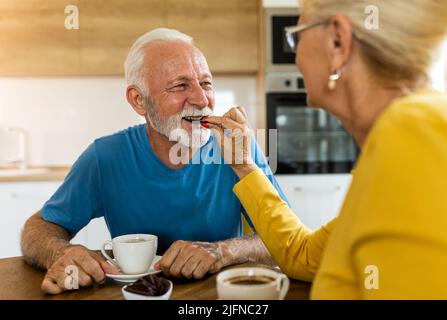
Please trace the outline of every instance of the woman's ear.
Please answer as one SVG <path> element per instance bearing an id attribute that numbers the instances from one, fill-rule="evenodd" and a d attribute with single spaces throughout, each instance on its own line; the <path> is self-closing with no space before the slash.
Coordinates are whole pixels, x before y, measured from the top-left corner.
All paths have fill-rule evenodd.
<path id="1" fill-rule="evenodd" d="M 145 117 L 147 113 L 147 109 L 145 103 L 143 94 L 140 91 L 136 86 L 128 86 L 126 92 L 126 96 L 127 100 L 129 103 L 138 114 L 144 117 Z"/>
<path id="2" fill-rule="evenodd" d="M 352 30 L 352 25 L 348 18 L 338 15 L 331 18 L 329 22 L 328 28 L 329 32 L 329 59 L 330 63 L 331 73 L 335 72 L 337 70 L 341 70 L 348 62 L 352 53 L 352 39 L 353 35 Z"/>

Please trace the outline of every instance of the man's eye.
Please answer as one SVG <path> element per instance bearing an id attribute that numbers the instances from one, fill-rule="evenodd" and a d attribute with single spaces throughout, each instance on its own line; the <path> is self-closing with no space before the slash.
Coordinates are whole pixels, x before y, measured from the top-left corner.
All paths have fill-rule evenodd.
<path id="1" fill-rule="evenodd" d="M 183 89 L 187 88 L 187 84 L 183 83 L 175 85 L 170 89 L 173 90 L 185 90 Z"/>
<path id="2" fill-rule="evenodd" d="M 208 88 L 212 88 L 213 84 L 210 82 L 202 82 L 202 87 Z"/>

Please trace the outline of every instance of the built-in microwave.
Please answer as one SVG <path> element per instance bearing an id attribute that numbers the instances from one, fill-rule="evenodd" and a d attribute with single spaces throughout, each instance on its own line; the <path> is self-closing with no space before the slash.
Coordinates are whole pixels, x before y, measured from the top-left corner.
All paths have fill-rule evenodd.
<path id="1" fill-rule="evenodd" d="M 265 8 L 265 54 L 266 62 L 265 60 L 266 72 L 291 72 L 296 71 L 295 62 L 295 55 L 288 45 L 285 35 L 284 28 L 288 26 L 296 25 L 299 17 L 298 8 L 290 7 L 286 8 Z"/>

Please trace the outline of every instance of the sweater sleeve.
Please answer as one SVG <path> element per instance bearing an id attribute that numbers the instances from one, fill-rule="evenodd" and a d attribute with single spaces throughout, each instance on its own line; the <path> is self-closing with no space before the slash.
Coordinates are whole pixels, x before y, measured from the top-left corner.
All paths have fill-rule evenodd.
<path id="1" fill-rule="evenodd" d="M 283 271 L 289 276 L 296 279 L 308 281 L 312 281 L 317 271 L 321 261 L 326 242 L 336 220 L 335 219 L 319 229 L 313 232 L 304 225 L 289 207 L 287 203 L 281 198 L 276 190 L 262 172 L 258 169 L 245 177 L 235 185 L 234 191 L 246 210 L 258 234 L 261 238 L 274 259 Z"/>

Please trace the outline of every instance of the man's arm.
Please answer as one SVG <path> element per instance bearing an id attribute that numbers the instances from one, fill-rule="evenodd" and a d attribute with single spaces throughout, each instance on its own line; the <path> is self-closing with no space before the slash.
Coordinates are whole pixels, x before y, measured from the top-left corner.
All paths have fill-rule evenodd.
<path id="1" fill-rule="evenodd" d="M 77 268 L 78 279 L 70 279 L 81 287 L 90 285 L 94 282 L 102 282 L 105 277 L 105 273 L 117 273 L 116 269 L 108 264 L 100 255 L 80 245 L 71 245 L 69 242 L 72 237 L 64 228 L 50 222 L 45 221 L 39 212 L 28 219 L 24 227 L 21 241 L 22 251 L 25 261 L 33 265 L 48 270 L 41 286 L 42 290 L 48 293 L 57 294 L 69 289 L 78 289 L 72 286 L 67 287 L 67 276 L 71 276 L 67 272 L 67 267 Z"/>
<path id="2" fill-rule="evenodd" d="M 222 243 L 227 252 L 223 254 L 223 259 L 227 264 L 224 266 L 249 262 L 253 262 L 266 264 L 271 265 L 275 265 L 274 261 L 261 239 L 256 233 L 240 238 L 235 238 L 224 241 Z"/>
<path id="3" fill-rule="evenodd" d="M 265 247 L 261 239 L 255 234 L 239 238 L 235 238 L 212 243 L 202 242 L 192 242 L 179 240 L 172 244 L 155 267 L 161 269 L 166 276 L 193 278 L 200 279 L 207 273 L 214 273 L 227 266 L 249 262 L 257 262 L 271 265 L 275 265 L 269 253 Z"/>
<path id="4" fill-rule="evenodd" d="M 64 228 L 50 222 L 45 221 L 39 211 L 27 220 L 22 231 L 21 246 L 22 251 L 25 261 L 30 264 L 47 270 L 62 254 L 63 250 L 70 246 L 69 240 L 70 241 L 72 237 Z"/>

